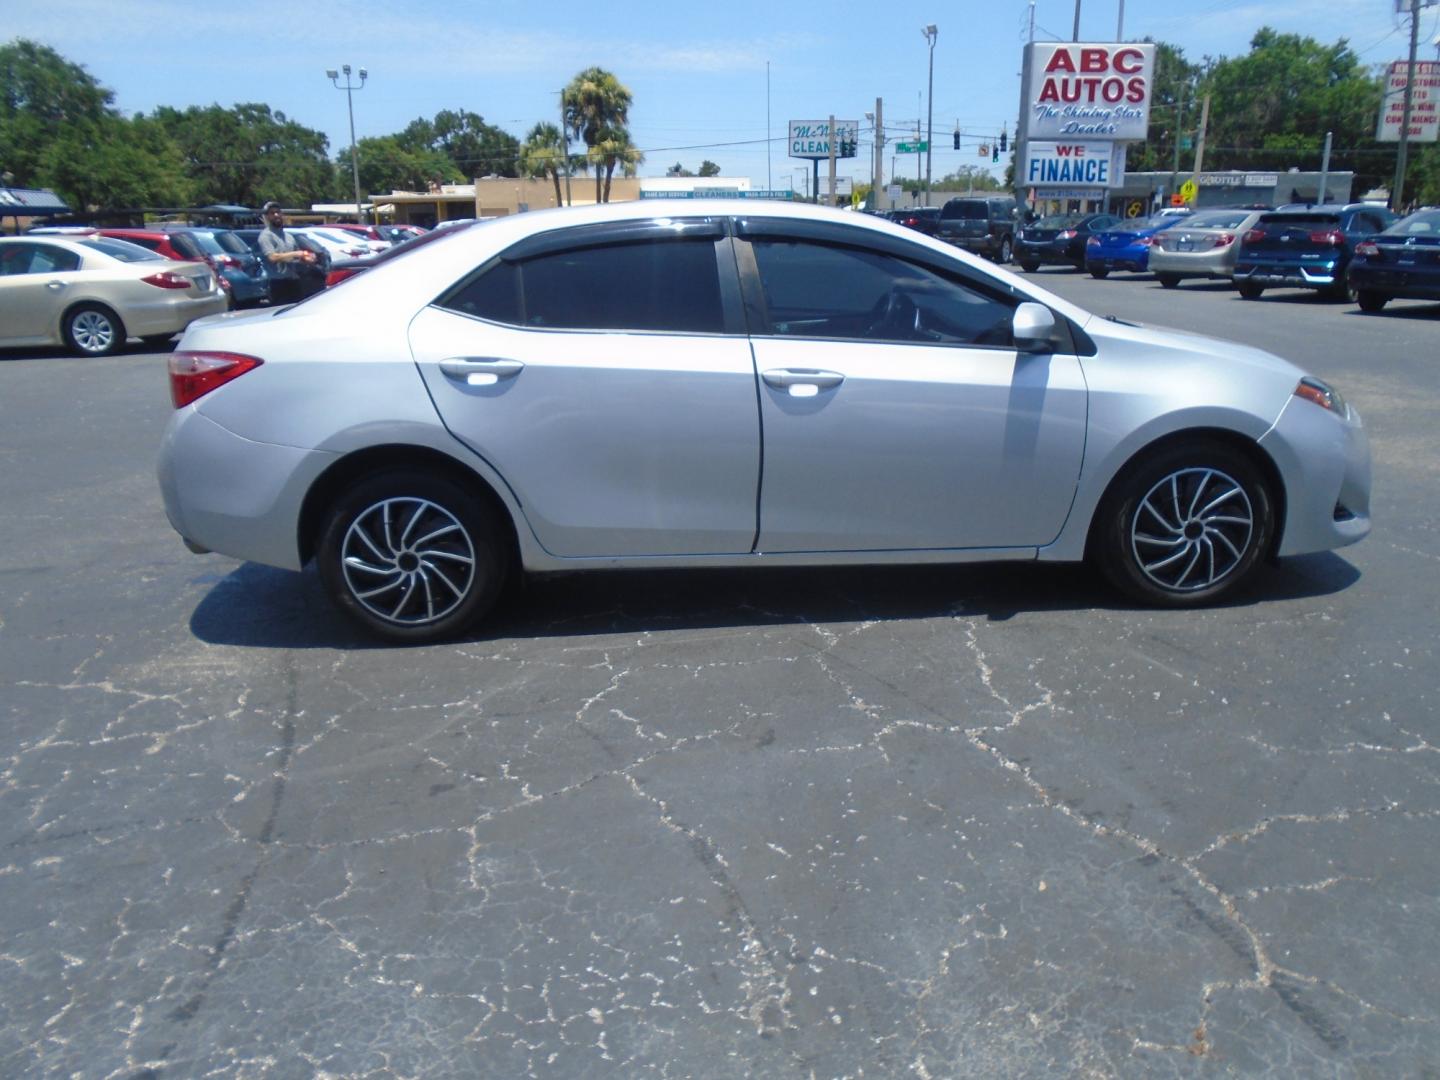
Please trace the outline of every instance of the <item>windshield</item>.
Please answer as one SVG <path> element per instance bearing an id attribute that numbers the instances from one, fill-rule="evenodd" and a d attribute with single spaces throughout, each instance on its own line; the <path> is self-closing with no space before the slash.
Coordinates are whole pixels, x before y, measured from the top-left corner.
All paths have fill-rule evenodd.
<path id="1" fill-rule="evenodd" d="M 945 219 L 983 220 L 987 218 L 987 205 L 982 201 L 957 201 L 947 202 L 940 216 Z"/>
<path id="2" fill-rule="evenodd" d="M 1431 236 L 1440 234 L 1440 210 L 1430 210 L 1415 213 L 1396 222 L 1383 231 L 1385 235 L 1417 236 Z"/>
<path id="3" fill-rule="evenodd" d="M 1184 218 L 1186 228 L 1234 229 L 1239 227 L 1252 211 L 1240 210 L 1217 210 L 1198 213 Z"/>
<path id="4" fill-rule="evenodd" d="M 213 235 L 221 248 L 230 253 L 247 255 L 252 253 L 250 248 L 240 236 L 228 231 L 213 233 Z"/>
<path id="5" fill-rule="evenodd" d="M 98 251 L 122 262 L 130 263 L 148 261 L 166 261 L 163 256 L 139 245 L 118 239 L 93 237 L 79 240 L 76 242 L 90 249 Z"/>

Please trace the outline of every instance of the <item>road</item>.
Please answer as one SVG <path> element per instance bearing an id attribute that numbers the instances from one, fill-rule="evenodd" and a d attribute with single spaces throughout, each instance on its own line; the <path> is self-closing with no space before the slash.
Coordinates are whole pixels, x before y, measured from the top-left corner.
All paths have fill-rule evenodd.
<path id="1" fill-rule="evenodd" d="M 1217 334 L 1277 351 L 1336 383 L 1368 419 L 1375 458 L 1375 534 L 1356 548 L 1283 562 L 1241 603 L 1185 614 L 1128 607 L 1081 567 L 1033 566 L 575 576 L 534 582 L 482 636 L 446 647 L 373 648 L 330 611 L 314 577 L 186 553 L 163 519 L 152 464 L 168 406 L 163 354 L 93 361 L 0 352 L 0 713 L 3 729 L 0 1075 L 117 1077 L 1416 1076 L 1440 1062 L 1440 976 L 1436 964 L 1440 750 L 1435 613 L 1440 608 L 1436 428 L 1440 405 L 1440 307 L 1398 303 L 1381 318 L 1291 293 L 1245 303 L 1223 288 L 1043 272 L 1035 280 L 1097 311 Z"/>

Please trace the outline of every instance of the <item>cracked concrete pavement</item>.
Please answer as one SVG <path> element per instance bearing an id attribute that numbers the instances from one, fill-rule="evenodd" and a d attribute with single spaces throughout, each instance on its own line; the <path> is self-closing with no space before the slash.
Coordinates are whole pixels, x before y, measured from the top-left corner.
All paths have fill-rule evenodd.
<path id="1" fill-rule="evenodd" d="M 1186 614 L 1128 608 L 1083 569 L 1047 566 L 628 574 L 539 580 L 472 640 L 424 649 L 374 648 L 327 607 L 315 578 L 186 553 L 165 523 L 151 469 L 167 404 L 161 356 L 136 354 L 99 362 L 0 353 L 0 718 L 0 897 L 0 1075 L 116 1077 L 561 1077 L 1426 1076 L 1440 1063 L 1440 979 L 1436 966 L 1440 735 L 1435 694 L 1436 509 L 1437 308 L 1399 304 L 1387 319 L 1308 299 L 1247 305 L 1207 286 L 1179 299 L 1155 286 L 1046 273 L 1043 281 L 1093 309 L 1228 334 L 1287 354 L 1338 384 L 1367 416 L 1376 455 L 1376 535 L 1346 552 L 1286 561 L 1243 603 Z"/>

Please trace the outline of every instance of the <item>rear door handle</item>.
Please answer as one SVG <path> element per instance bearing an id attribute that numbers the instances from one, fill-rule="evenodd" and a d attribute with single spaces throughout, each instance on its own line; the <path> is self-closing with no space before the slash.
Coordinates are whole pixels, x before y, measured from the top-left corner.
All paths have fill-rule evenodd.
<path id="1" fill-rule="evenodd" d="M 473 357 L 453 357 L 439 361 L 439 368 L 445 375 L 470 385 L 492 385 L 501 379 L 513 377 L 525 368 L 523 362 L 515 360 Z"/>
<path id="2" fill-rule="evenodd" d="M 66 287 L 67 283 L 63 281 L 53 280 L 46 283 L 48 289 L 57 291 Z"/>
<path id="3" fill-rule="evenodd" d="M 771 369 L 761 373 L 766 384 L 774 388 L 787 390 L 792 396 L 811 396 L 820 390 L 833 388 L 843 383 L 845 376 L 839 372 L 811 369 Z"/>

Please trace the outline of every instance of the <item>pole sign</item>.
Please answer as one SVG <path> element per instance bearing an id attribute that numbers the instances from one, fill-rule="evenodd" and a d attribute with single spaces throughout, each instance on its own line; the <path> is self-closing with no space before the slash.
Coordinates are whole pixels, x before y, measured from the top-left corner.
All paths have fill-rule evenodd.
<path id="1" fill-rule="evenodd" d="M 789 156 L 816 160 L 826 159 L 830 156 L 828 119 L 815 122 L 804 122 L 790 121 L 789 126 Z M 836 158 L 855 158 L 857 151 L 859 126 L 857 121 L 836 119 Z"/>
<path id="2" fill-rule="evenodd" d="M 1123 143 L 1107 141 L 1090 141 L 1068 142 L 1031 140 L 1027 146 L 1023 185 L 1034 187 L 1062 186 L 1112 189 L 1122 187 L 1125 179 L 1125 147 Z"/>
<path id="3" fill-rule="evenodd" d="M 1412 92 L 1412 106 L 1407 142 L 1435 142 L 1440 134 L 1440 61 L 1417 61 L 1415 65 L 1415 80 Z M 1399 60 L 1390 65 L 1377 126 L 1376 140 L 1398 142 L 1404 119 L 1404 99 L 1409 67 L 1408 60 Z"/>
<path id="4" fill-rule="evenodd" d="M 1029 139 L 1064 139 L 1145 140 L 1148 136 L 1149 109 L 1153 91 L 1156 45 L 1145 43 L 1074 43 L 1032 42 L 1026 46 L 1028 79 L 1024 95 Z"/>

